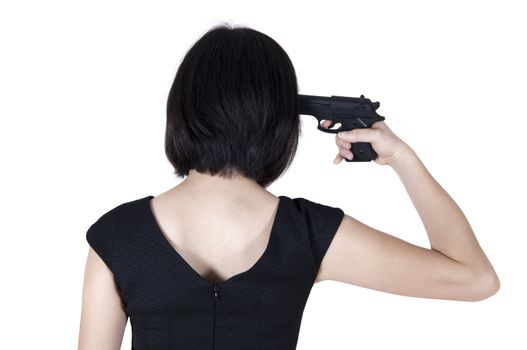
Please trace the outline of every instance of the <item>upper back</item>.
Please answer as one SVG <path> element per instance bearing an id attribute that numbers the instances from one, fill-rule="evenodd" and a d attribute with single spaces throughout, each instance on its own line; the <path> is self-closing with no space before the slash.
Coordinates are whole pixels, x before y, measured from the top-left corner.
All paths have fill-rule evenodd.
<path id="1" fill-rule="evenodd" d="M 203 202 L 182 195 L 168 200 L 157 197 L 151 198 L 149 202 L 149 210 L 154 217 L 155 224 L 159 228 L 158 232 L 183 259 L 200 275 L 210 281 L 221 282 L 238 273 L 246 270 L 252 266 L 264 252 L 268 244 L 271 231 L 278 207 L 280 198 L 273 196 L 264 200 L 254 201 L 255 204 L 236 203 L 211 206 L 211 201 Z"/>
<path id="2" fill-rule="evenodd" d="M 301 198 L 279 197 L 279 202 L 273 217 L 266 247 L 257 260 L 253 255 L 249 268 L 217 283 L 203 277 L 184 260 L 163 236 L 150 206 L 151 195 L 119 205 L 104 214 L 89 228 L 86 237 L 89 243 L 110 268 L 132 325 L 132 341 L 136 349 L 157 347 L 210 348 L 213 341 L 219 347 L 228 347 L 232 349 L 295 349 L 303 311 L 321 261 L 344 215 L 341 209 L 320 204 Z M 266 220 L 262 219 L 260 230 L 264 230 Z M 260 241 L 256 246 L 261 250 L 263 246 Z M 247 229 L 252 234 L 258 231 Z M 211 259 L 206 262 L 222 261 Z M 205 224 L 208 229 L 214 228 Z"/>

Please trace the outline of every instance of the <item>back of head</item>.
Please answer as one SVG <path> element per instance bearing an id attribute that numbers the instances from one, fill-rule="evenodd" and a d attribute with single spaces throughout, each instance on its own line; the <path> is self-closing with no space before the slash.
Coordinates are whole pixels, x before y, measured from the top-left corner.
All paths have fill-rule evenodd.
<path id="1" fill-rule="evenodd" d="M 249 177 L 265 188 L 278 178 L 290 165 L 296 152 L 300 129 L 300 120 L 297 108 L 298 87 L 294 68 L 287 54 L 276 41 L 261 32 L 245 27 L 234 27 L 223 24 L 211 28 L 188 51 L 180 64 L 168 97 L 165 143 L 166 154 L 179 178 L 188 175 L 191 169 L 204 173 L 229 177 L 234 174 Z"/>

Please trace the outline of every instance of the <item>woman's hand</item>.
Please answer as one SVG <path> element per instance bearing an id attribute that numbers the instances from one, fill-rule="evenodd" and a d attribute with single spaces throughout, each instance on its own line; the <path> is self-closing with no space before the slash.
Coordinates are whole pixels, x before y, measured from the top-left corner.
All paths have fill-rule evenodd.
<path id="1" fill-rule="evenodd" d="M 384 121 L 378 121 L 369 128 L 362 128 L 341 132 L 336 135 L 336 143 L 339 148 L 339 152 L 333 162 L 338 165 L 344 158 L 353 159 L 352 148 L 352 143 L 361 142 L 369 142 L 372 146 L 378 156 L 374 161 L 381 165 L 393 165 L 400 157 L 402 153 L 411 151 L 411 147 L 394 134 Z M 331 124 L 331 120 L 326 120 L 321 123 L 321 126 L 326 128 Z"/>

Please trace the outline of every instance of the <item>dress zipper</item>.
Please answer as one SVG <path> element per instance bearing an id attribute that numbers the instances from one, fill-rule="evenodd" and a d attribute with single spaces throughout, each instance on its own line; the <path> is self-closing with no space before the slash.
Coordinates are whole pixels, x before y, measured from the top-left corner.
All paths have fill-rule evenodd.
<path id="1" fill-rule="evenodd" d="M 220 297 L 218 285 L 215 283 L 213 283 L 213 291 L 212 295 L 214 298 L 214 306 L 213 325 L 213 350 L 215 349 L 215 338 L 216 318 L 216 302 Z"/>

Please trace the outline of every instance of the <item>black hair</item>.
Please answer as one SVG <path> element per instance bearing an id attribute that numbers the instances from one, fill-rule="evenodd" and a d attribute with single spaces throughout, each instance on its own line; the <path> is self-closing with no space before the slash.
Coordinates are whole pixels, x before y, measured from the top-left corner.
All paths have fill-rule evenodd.
<path id="1" fill-rule="evenodd" d="M 188 175 L 191 169 L 204 173 L 229 177 L 234 174 L 239 174 L 254 180 L 262 187 L 266 187 L 278 178 L 290 165 L 295 155 L 302 127 L 297 108 L 298 88 L 295 70 L 287 54 L 275 40 L 256 30 L 243 26 L 234 27 L 224 23 L 211 28 L 193 45 L 185 55 L 178 69 L 168 96 L 165 147 L 166 156 L 174 168 L 174 172 L 179 178 Z"/>

